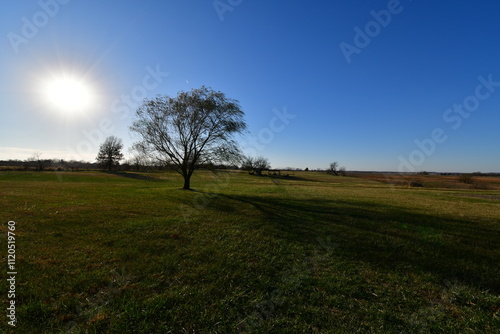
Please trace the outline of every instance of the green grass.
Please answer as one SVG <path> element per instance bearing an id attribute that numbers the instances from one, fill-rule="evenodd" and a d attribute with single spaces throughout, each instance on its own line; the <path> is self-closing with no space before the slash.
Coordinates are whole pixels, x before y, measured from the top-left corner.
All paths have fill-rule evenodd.
<path id="1" fill-rule="evenodd" d="M 499 233 L 500 201 L 482 198 L 458 196 L 479 191 L 400 188 L 358 178 L 336 177 L 314 172 L 302 172 L 288 178 L 257 177 L 237 172 L 221 173 L 197 172 L 191 182 L 196 191 L 182 191 L 182 179 L 175 173 L 0 172 L 1 238 L 5 246 L 8 220 L 16 220 L 17 280 L 17 333 L 495 333 L 500 324 Z M 7 281 L 1 280 L 3 308 L 7 307 Z M 0 330 L 9 331 L 6 315 L 2 317 Z M 498 191 L 482 191 L 481 194 L 499 195 Z"/>

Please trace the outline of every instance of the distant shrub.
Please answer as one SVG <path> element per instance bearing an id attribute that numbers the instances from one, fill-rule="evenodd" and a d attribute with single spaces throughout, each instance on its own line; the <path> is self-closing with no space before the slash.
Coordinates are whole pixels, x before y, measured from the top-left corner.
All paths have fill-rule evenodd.
<path id="1" fill-rule="evenodd" d="M 468 184 L 472 184 L 474 183 L 474 179 L 473 179 L 472 175 L 468 174 L 463 174 L 458 177 L 458 181 L 461 183 Z"/>
<path id="2" fill-rule="evenodd" d="M 410 187 L 424 187 L 424 184 L 418 181 L 410 181 L 409 184 Z"/>

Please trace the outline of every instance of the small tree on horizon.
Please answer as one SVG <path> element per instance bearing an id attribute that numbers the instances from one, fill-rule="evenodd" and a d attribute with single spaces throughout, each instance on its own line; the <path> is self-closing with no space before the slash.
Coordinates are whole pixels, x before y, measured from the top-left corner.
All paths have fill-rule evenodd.
<path id="1" fill-rule="evenodd" d="M 338 175 L 338 170 L 337 170 L 339 165 L 338 162 L 334 162 L 330 163 L 329 169 L 327 171 L 329 174 Z"/>
<path id="2" fill-rule="evenodd" d="M 257 157 L 254 161 L 254 168 L 256 175 L 261 176 L 263 171 L 271 168 L 271 166 L 268 160 L 269 159 L 267 159 L 263 157 Z"/>
<path id="3" fill-rule="evenodd" d="M 244 170 L 246 170 L 259 176 L 263 175 L 262 174 L 262 171 L 269 169 L 271 166 L 267 158 L 265 158 L 261 156 L 260 156 L 256 158 L 249 157 L 245 157 L 243 161 L 242 168 Z"/>
<path id="4" fill-rule="evenodd" d="M 327 173 L 330 174 L 338 176 L 339 174 L 343 176 L 346 176 L 346 171 L 345 167 L 340 167 L 339 169 L 339 165 L 338 162 L 332 162 L 327 170 Z"/>
<path id="5" fill-rule="evenodd" d="M 96 158 L 97 162 L 102 168 L 110 171 L 116 168 L 119 164 L 119 162 L 123 159 L 122 148 L 123 150 L 123 145 L 121 140 L 114 136 L 110 136 L 106 138 L 106 139 L 100 147 L 99 152 Z"/>
<path id="6" fill-rule="evenodd" d="M 40 152 L 34 152 L 32 156 L 26 160 L 25 168 L 28 169 L 32 164 L 36 169 L 38 171 L 43 171 L 45 166 L 44 167 L 44 162 L 41 158 L 42 153 Z"/>
<path id="7" fill-rule="evenodd" d="M 143 168 L 145 168 L 148 163 L 148 158 L 147 154 L 143 151 L 140 145 L 136 144 L 135 144 L 129 149 L 129 153 L 133 155 L 132 156 L 129 160 L 131 165 L 138 171 L 142 169 Z"/>
<path id="8" fill-rule="evenodd" d="M 249 172 L 253 172 L 253 170 L 254 158 L 250 157 L 244 157 L 244 158 L 242 162 L 241 169 Z"/>

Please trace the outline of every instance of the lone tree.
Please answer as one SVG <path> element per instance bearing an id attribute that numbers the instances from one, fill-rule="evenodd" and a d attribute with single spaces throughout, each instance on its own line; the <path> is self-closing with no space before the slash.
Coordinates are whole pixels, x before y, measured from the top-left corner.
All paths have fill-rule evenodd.
<path id="1" fill-rule="evenodd" d="M 338 162 L 332 162 L 329 167 L 327 171 L 327 173 L 335 175 L 338 175 L 338 166 L 339 166 Z"/>
<path id="2" fill-rule="evenodd" d="M 121 139 L 114 136 L 109 136 L 111 137 L 107 137 L 103 144 L 101 144 L 98 155 L 96 159 L 98 164 L 104 169 L 106 169 L 110 171 L 118 166 L 121 159 L 123 159 L 123 154 L 121 153 L 123 146 Z"/>
<path id="3" fill-rule="evenodd" d="M 271 167 L 269 161 L 265 158 L 260 156 L 260 157 L 255 158 L 249 157 L 245 157 L 243 162 L 242 165 L 242 169 L 248 171 L 253 174 L 260 176 L 262 175 L 262 171 L 269 169 Z"/>
<path id="4" fill-rule="evenodd" d="M 339 165 L 338 162 L 333 162 L 329 164 L 331 165 L 330 166 L 327 170 L 327 173 L 330 174 L 338 176 L 339 174 L 343 176 L 346 176 L 346 171 L 345 167 L 340 167 L 339 169 Z"/>
<path id="5" fill-rule="evenodd" d="M 243 119 L 244 114 L 237 100 L 227 98 L 223 93 L 202 86 L 198 89 L 194 89 L 188 92 L 180 92 L 176 97 L 160 96 L 143 102 L 136 112 L 137 117 L 130 129 L 140 135 L 141 140 L 137 145 L 141 146 L 143 150 L 155 158 L 167 164 L 173 165 L 176 171 L 180 173 L 184 179 L 183 189 L 190 190 L 190 178 L 198 165 L 205 164 L 227 162 L 240 160 L 241 155 L 237 145 L 233 138 L 234 134 L 243 132 L 246 128 L 246 124 Z"/>
<path id="6" fill-rule="evenodd" d="M 271 167 L 269 162 L 266 158 L 262 157 L 257 157 L 253 162 L 253 168 L 254 170 L 256 175 L 261 176 L 263 171 L 268 169 Z"/>
<path id="7" fill-rule="evenodd" d="M 25 165 L 28 169 L 31 164 L 32 164 L 36 166 L 36 170 L 39 171 L 43 171 L 45 166 L 44 167 L 44 162 L 41 158 L 42 153 L 38 152 L 34 152 L 32 157 L 28 158 Z"/>
<path id="8" fill-rule="evenodd" d="M 241 169 L 242 169 L 249 172 L 249 173 L 253 172 L 253 166 L 254 158 L 250 157 L 244 157 L 242 161 Z"/>

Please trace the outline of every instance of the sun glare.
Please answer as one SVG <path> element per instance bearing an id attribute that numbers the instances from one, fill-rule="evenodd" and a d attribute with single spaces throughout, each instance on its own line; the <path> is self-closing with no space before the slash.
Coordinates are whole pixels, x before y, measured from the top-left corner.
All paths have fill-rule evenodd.
<path id="1" fill-rule="evenodd" d="M 62 76 L 58 78 L 53 78 L 45 83 L 43 93 L 47 102 L 54 108 L 61 112 L 67 113 L 82 112 L 87 110 L 91 105 L 94 99 L 94 95 L 90 86 L 83 81 L 75 78 Z"/>

